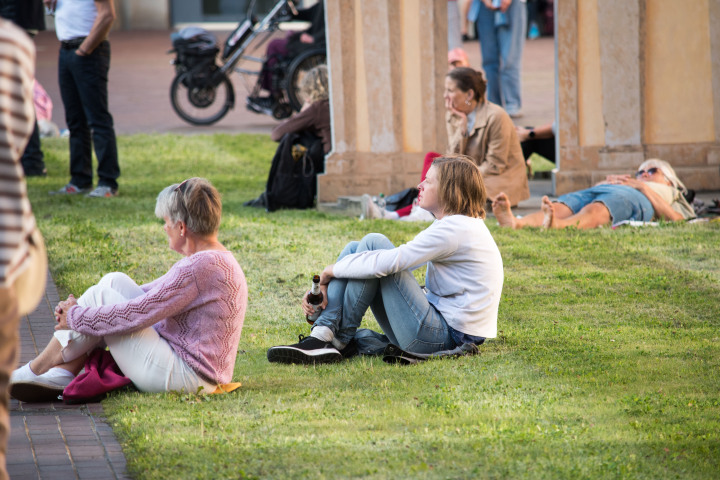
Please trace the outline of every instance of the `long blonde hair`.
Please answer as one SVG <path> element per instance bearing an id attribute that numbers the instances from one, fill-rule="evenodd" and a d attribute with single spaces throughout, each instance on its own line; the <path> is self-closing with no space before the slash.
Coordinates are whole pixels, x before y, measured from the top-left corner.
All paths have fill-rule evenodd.
<path id="1" fill-rule="evenodd" d="M 638 171 L 653 167 L 658 168 L 672 185 L 676 189 L 683 193 L 687 193 L 687 189 L 683 183 L 678 177 L 672 166 L 666 161 L 655 158 L 645 160 L 638 168 Z"/>

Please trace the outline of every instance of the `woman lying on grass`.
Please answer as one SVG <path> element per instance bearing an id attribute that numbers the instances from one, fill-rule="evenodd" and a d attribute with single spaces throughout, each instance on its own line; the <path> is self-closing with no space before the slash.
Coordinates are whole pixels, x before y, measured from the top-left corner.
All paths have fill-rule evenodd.
<path id="1" fill-rule="evenodd" d="M 310 337 L 301 338 L 298 344 L 269 348 L 267 355 L 270 362 L 311 364 L 340 361 L 343 357 L 342 351 L 353 338 L 365 312 L 370 307 L 385 335 L 384 339 L 406 351 L 425 354 L 454 348 L 466 343 L 481 344 L 487 338 L 495 338 L 497 330 L 497 316 L 503 281 L 502 260 L 498 249 L 484 222 L 486 194 L 482 177 L 477 166 L 467 156 L 453 155 L 436 158 L 419 187 L 419 206 L 433 214 L 437 220 L 407 244 L 396 247 L 382 234 L 369 234 L 360 241 L 350 242 L 339 256 L 338 262 L 325 268 L 322 273 L 320 283 L 324 295 L 323 310 L 314 324 Z M 410 270 L 427 264 L 426 292 L 416 281 Z M 301 305 L 306 314 L 314 312 L 305 294 Z"/>
<path id="2" fill-rule="evenodd" d="M 678 221 L 696 217 L 692 208 L 682 195 L 687 191 L 668 162 L 657 159 L 650 159 L 641 164 L 634 178 L 629 175 L 612 175 L 607 177 L 606 181 L 588 189 L 563 195 L 553 202 L 546 196 L 543 197 L 541 211 L 533 213 L 521 218 L 516 218 L 511 211 L 509 199 L 502 192 L 493 199 L 492 208 L 500 226 L 516 228 L 531 227 L 562 228 L 571 226 L 581 229 L 587 229 L 616 224 L 625 220 L 647 222 L 656 219 L 671 221 Z"/>
<path id="3" fill-rule="evenodd" d="M 165 188 L 157 197 L 155 216 L 164 220 L 170 248 L 185 256 L 160 278 L 140 286 L 123 273 L 109 273 L 76 300 L 72 295 L 55 308 L 56 332 L 45 350 L 35 359 L 15 371 L 11 379 L 11 396 L 25 402 L 52 400 L 58 396 L 83 367 L 88 352 L 105 344 L 121 370 L 139 390 L 146 392 L 180 391 L 195 392 L 201 387 L 207 392 L 213 392 L 217 385 L 231 382 L 247 301 L 247 287 L 243 271 L 230 252 L 217 239 L 222 207 L 219 193 L 206 179 L 192 178 Z"/>

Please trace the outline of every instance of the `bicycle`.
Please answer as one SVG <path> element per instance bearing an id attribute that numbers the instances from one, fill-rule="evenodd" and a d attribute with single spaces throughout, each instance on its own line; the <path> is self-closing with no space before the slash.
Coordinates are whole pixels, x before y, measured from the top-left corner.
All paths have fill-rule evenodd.
<path id="1" fill-rule="evenodd" d="M 263 45 L 279 28 L 280 23 L 291 20 L 297 11 L 293 0 L 279 0 L 265 17 L 257 21 L 253 14 L 255 0 L 250 3 L 247 16 L 226 39 L 221 55 L 214 35 L 198 27 L 187 27 L 170 35 L 173 47 L 168 53 L 175 53 L 176 57 L 171 62 L 177 71 L 170 87 L 170 98 L 173 109 L 184 120 L 195 125 L 210 125 L 222 119 L 235 105 L 235 90 L 228 76 L 234 72 L 239 73 L 245 82 L 246 91 L 257 94 L 259 87 L 258 81 L 252 89 L 248 87 L 247 76 L 260 76 L 263 70 L 250 70 L 236 66 L 241 60 L 264 64 L 266 59 L 245 55 L 252 43 L 255 49 Z M 281 59 L 273 68 L 273 81 L 281 95 L 268 110 L 259 109 L 248 103 L 248 108 L 258 113 L 267 113 L 278 119 L 284 119 L 301 109 L 304 100 L 300 92 L 300 84 L 305 73 L 316 66 L 326 63 L 326 51 L 324 47 L 304 50 L 294 57 Z"/>

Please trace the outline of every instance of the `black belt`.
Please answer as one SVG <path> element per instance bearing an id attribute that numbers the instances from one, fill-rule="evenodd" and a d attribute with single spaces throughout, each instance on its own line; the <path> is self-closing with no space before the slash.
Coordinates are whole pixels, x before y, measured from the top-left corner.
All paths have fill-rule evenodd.
<path id="1" fill-rule="evenodd" d="M 61 41 L 61 48 L 64 49 L 77 49 L 82 43 L 84 41 L 86 37 L 77 37 L 72 39 L 64 41 Z"/>

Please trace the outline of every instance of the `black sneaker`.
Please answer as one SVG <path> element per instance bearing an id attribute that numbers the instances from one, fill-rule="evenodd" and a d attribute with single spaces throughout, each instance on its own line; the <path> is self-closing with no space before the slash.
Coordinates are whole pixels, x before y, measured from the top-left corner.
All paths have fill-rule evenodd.
<path id="1" fill-rule="evenodd" d="M 354 337 L 340 352 L 343 358 L 343 359 L 347 359 L 352 358 L 359 355 L 359 351 L 357 343 Z"/>
<path id="2" fill-rule="evenodd" d="M 272 347 L 268 350 L 267 355 L 269 362 L 285 363 L 290 364 L 312 364 L 331 363 L 341 361 L 343 358 L 342 354 L 334 347 L 331 342 L 326 342 L 314 337 L 306 337 L 300 334 L 299 342 L 293 345 L 289 345 Z"/>

